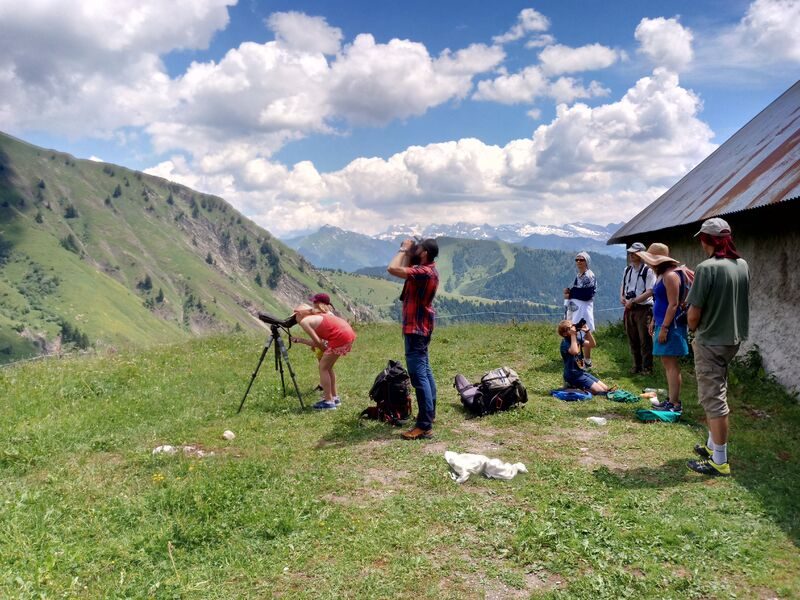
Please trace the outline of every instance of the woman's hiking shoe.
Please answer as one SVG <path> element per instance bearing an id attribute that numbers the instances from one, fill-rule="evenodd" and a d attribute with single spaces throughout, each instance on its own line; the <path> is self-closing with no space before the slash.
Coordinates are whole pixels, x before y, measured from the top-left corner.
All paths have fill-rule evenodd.
<path id="1" fill-rule="evenodd" d="M 584 370 L 591 370 L 593 366 L 592 360 L 588 359 L 584 359 Z"/>
<path id="2" fill-rule="evenodd" d="M 334 401 L 330 401 L 320 400 L 320 401 L 312 405 L 312 408 L 319 410 L 325 410 L 336 409 L 337 407 Z"/>
<path id="3" fill-rule="evenodd" d="M 652 405 L 652 410 L 663 411 L 667 411 L 681 413 L 682 411 L 682 404 L 674 404 L 667 400 L 663 402 L 656 404 Z"/>
<path id="4" fill-rule="evenodd" d="M 400 437 L 406 440 L 410 440 L 429 439 L 433 437 L 432 429 L 425 430 L 418 427 L 415 427 L 410 430 L 402 433 Z"/>
<path id="5" fill-rule="evenodd" d="M 726 477 L 731 475 L 730 467 L 728 463 L 718 464 L 710 460 L 701 460 L 699 461 L 691 460 L 686 463 L 689 469 L 704 475 L 715 476 L 724 476 Z"/>
<path id="6" fill-rule="evenodd" d="M 341 400 L 339 396 L 334 396 L 332 400 L 337 407 L 341 405 Z"/>
<path id="7" fill-rule="evenodd" d="M 712 457 L 713 451 L 705 444 L 698 444 L 694 446 L 694 452 L 703 459 L 707 460 Z"/>

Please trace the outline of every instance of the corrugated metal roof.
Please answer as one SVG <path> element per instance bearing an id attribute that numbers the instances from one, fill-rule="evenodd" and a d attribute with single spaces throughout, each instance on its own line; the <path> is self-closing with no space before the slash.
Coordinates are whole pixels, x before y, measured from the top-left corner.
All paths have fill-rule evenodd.
<path id="1" fill-rule="evenodd" d="M 619 243 L 630 236 L 701 221 L 705 219 L 800 198 L 800 80 L 748 123 L 676 184 L 615 233 L 607 243 Z"/>

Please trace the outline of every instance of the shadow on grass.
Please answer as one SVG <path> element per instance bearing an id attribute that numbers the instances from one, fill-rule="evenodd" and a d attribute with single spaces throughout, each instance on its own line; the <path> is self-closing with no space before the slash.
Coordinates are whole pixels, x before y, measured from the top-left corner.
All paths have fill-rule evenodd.
<path id="1" fill-rule="evenodd" d="M 595 470 L 593 474 L 597 480 L 608 485 L 626 489 L 637 489 L 646 488 L 661 489 L 692 481 L 703 483 L 705 479 L 693 476 L 686 466 L 686 460 L 680 459 L 674 459 L 660 465 L 652 466 L 645 466 L 634 469 L 618 470 L 601 467 Z"/>
<path id="2" fill-rule="evenodd" d="M 751 351 L 738 357 L 731 369 L 729 377 L 729 400 L 731 407 L 729 454 L 734 482 L 757 497 L 766 515 L 784 531 L 794 545 L 800 547 L 800 495 L 796 492 L 800 487 L 800 405 L 764 371 L 759 353 Z M 690 481 L 707 482 L 708 478 L 690 473 L 682 459 L 651 467 L 643 467 L 623 472 L 601 468 L 594 472 L 598 480 L 621 488 L 663 488 Z M 633 384 L 651 387 L 666 387 L 663 370 L 656 358 L 654 375 L 649 377 L 623 375 L 630 366 L 630 358 L 621 329 L 612 327 L 605 331 L 609 344 L 605 347 L 609 363 L 609 375 L 623 377 Z M 706 431 L 702 409 L 697 405 L 695 376 L 691 356 L 680 361 L 683 378 L 682 398 L 693 415 L 683 414 L 680 424 L 698 429 L 700 442 Z M 687 454 L 686 461 L 694 457 Z"/>
<path id="3" fill-rule="evenodd" d="M 385 442 L 398 439 L 399 434 L 406 428 L 400 427 L 394 427 L 389 424 L 357 418 L 358 419 L 349 419 L 337 423 L 335 428 L 322 437 L 315 446 L 316 450 L 336 449 L 359 444 L 379 442 Z M 413 426 L 413 420 L 409 420 L 407 429 Z"/>

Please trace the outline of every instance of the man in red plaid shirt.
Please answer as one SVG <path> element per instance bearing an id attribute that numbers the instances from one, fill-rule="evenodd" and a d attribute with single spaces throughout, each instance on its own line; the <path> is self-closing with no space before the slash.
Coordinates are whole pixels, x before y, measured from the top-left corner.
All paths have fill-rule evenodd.
<path id="1" fill-rule="evenodd" d="M 435 418 L 437 390 L 429 360 L 428 349 L 434 327 L 435 311 L 431 306 L 438 287 L 439 277 L 434 262 L 438 254 L 438 243 L 433 239 L 427 239 L 417 244 L 411 239 L 407 239 L 402 244 L 397 254 L 390 262 L 387 269 L 390 274 L 406 280 L 401 294 L 402 306 L 402 320 L 407 368 L 417 397 L 418 409 L 416 426 L 410 430 L 401 434 L 401 438 L 411 440 L 432 438 L 432 425 Z"/>

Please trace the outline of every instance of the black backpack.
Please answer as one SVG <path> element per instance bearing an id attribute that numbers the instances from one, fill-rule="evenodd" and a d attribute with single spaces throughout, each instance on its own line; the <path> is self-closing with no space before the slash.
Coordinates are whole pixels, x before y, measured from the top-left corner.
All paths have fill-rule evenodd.
<path id="1" fill-rule="evenodd" d="M 412 408 L 410 378 L 407 372 L 399 362 L 393 360 L 389 360 L 385 369 L 378 374 L 369 392 L 370 398 L 376 403 L 376 407 L 369 407 L 360 413 L 360 417 L 378 420 L 397 426 L 404 425 L 412 415 L 411 406 Z"/>
<path id="2" fill-rule="evenodd" d="M 527 392 L 515 371 L 507 367 L 501 367 L 485 374 L 477 384 L 471 384 L 464 376 L 459 374 L 455 377 L 454 386 L 457 390 L 464 406 L 471 413 L 479 416 L 507 410 L 517 405 L 527 403 Z"/>

